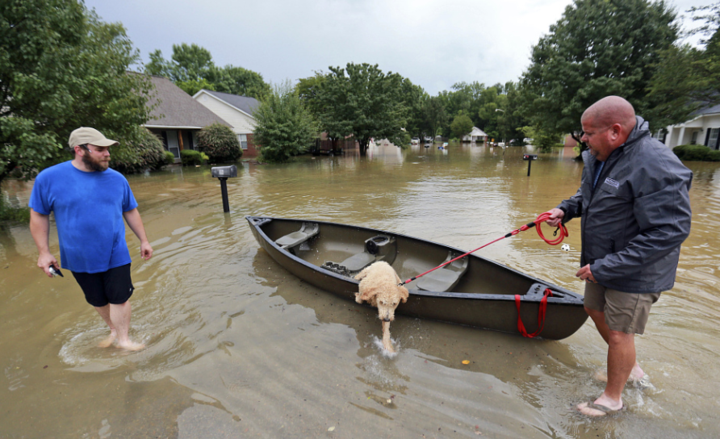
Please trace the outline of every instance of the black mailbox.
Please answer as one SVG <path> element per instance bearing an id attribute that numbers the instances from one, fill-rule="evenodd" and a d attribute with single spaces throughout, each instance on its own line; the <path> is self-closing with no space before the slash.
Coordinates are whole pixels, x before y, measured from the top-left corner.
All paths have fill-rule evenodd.
<path id="1" fill-rule="evenodd" d="M 213 178 L 226 178 L 237 177 L 237 168 L 234 164 L 230 166 L 226 166 L 212 167 L 211 170 L 211 174 Z"/>
<path id="2" fill-rule="evenodd" d="M 539 157 L 535 154 L 524 154 L 523 156 L 523 160 L 537 160 L 538 158 Z"/>
<path id="3" fill-rule="evenodd" d="M 219 179 L 221 184 L 221 192 L 223 204 L 223 211 L 227 213 L 229 210 L 229 203 L 227 191 L 227 179 L 233 177 L 237 177 L 237 168 L 234 164 L 229 166 L 211 167 L 211 173 L 212 177 Z"/>

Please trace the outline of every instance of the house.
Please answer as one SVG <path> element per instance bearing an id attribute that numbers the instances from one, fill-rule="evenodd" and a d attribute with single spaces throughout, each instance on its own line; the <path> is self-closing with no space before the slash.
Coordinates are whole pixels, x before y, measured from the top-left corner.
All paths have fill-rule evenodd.
<path id="1" fill-rule="evenodd" d="M 151 111 L 151 116 L 147 123 L 143 126 L 159 137 L 163 143 L 165 149 L 173 153 L 178 162 L 180 158 L 180 151 L 187 149 L 197 149 L 197 134 L 203 127 L 217 123 L 231 127 L 231 125 L 199 103 L 167 78 L 156 76 L 151 76 L 151 80 L 155 87 L 156 92 L 148 101 L 148 106 L 158 104 Z"/>
<path id="2" fill-rule="evenodd" d="M 464 142 L 485 142 L 487 139 L 487 134 L 481 130 L 477 127 L 473 127 L 471 132 L 463 137 L 462 140 Z"/>
<path id="3" fill-rule="evenodd" d="M 717 150 L 720 144 L 720 104 L 699 109 L 691 114 L 691 119 L 683 123 L 666 127 L 667 133 L 663 135 L 660 129 L 654 136 L 665 143 L 671 149 L 679 145 L 692 144 L 701 144 L 713 149 Z"/>
<path id="4" fill-rule="evenodd" d="M 257 157 L 260 148 L 253 141 L 253 133 L 257 123 L 253 114 L 259 103 L 255 98 L 202 89 L 193 96 L 194 100 L 199 103 L 218 116 L 229 122 L 233 130 L 237 136 L 243 150 L 243 157 Z"/>

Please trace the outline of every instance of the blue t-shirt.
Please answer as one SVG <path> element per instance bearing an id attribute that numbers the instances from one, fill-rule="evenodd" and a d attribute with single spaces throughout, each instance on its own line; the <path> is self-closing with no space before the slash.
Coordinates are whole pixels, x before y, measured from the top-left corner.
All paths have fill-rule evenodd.
<path id="1" fill-rule="evenodd" d="M 125 228 L 123 213 L 134 209 L 138 206 L 126 178 L 112 168 L 102 172 L 85 172 L 73 167 L 71 160 L 43 170 L 37 177 L 33 187 L 29 205 L 35 212 L 46 215 L 53 211 L 59 236 L 61 267 L 74 272 L 97 273 L 128 264 L 131 260 L 125 239 Z"/>

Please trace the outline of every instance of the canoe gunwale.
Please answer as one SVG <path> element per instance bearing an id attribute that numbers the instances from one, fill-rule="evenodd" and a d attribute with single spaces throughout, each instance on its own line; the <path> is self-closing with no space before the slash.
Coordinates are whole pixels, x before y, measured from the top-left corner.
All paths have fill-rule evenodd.
<path id="1" fill-rule="evenodd" d="M 360 283 L 356 280 L 336 273 L 306 261 L 301 258 L 282 248 L 266 235 L 261 226 L 274 220 L 300 223 L 309 221 L 323 225 L 338 227 L 346 227 L 384 234 L 422 242 L 455 251 L 460 255 L 467 252 L 447 245 L 423 239 L 375 229 L 324 221 L 280 218 L 248 215 L 244 217 L 263 239 L 266 243 L 270 245 L 285 257 L 304 266 L 309 269 L 343 282 L 354 285 L 355 290 Z M 520 295 L 520 302 L 538 303 L 542 299 L 544 288 L 533 294 L 529 294 L 539 284 L 560 295 L 547 297 L 547 303 L 557 305 L 577 306 L 583 304 L 583 297 L 578 294 L 564 288 L 552 284 L 496 262 L 477 255 L 468 256 L 499 266 L 525 278 L 533 280 L 533 284 L 529 290 Z M 515 294 L 494 294 L 451 292 L 437 292 L 409 289 L 411 295 L 422 297 L 493 301 L 515 301 Z"/>

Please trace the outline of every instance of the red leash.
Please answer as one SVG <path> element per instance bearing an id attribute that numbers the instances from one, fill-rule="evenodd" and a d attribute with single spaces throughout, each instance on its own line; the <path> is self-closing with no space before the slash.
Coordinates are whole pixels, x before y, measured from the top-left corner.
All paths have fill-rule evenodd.
<path id="1" fill-rule="evenodd" d="M 469 255 L 489 245 L 506 238 L 509 238 L 521 232 L 537 226 L 538 235 L 547 243 L 551 245 L 556 245 L 562 242 L 564 238 L 568 236 L 568 230 L 562 222 L 555 232 L 556 234 L 559 230 L 561 232 L 559 237 L 551 241 L 545 238 L 541 230 L 540 224 L 546 221 L 550 216 L 550 214 L 546 212 L 538 216 L 534 221 L 524 225 L 518 229 L 512 231 L 503 236 L 488 243 L 471 251 L 461 255 L 436 267 L 409 279 L 399 284 L 400 287 L 415 280 L 429 273 L 445 266 L 453 262 Z"/>

